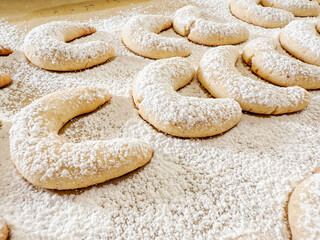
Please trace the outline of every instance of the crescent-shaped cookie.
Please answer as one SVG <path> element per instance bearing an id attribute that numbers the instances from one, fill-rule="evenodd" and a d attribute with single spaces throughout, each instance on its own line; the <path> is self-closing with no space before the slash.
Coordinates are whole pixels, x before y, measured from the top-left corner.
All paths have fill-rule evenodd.
<path id="1" fill-rule="evenodd" d="M 41 68 L 58 71 L 73 71 L 88 68 L 106 61 L 114 56 L 114 47 L 107 43 L 102 41 L 90 41 L 92 42 L 74 44 L 66 43 L 72 40 L 96 32 L 95 28 L 83 23 L 79 23 L 67 21 L 55 21 L 41 25 L 31 30 L 26 36 L 24 42 L 24 51 L 26 56 L 32 63 Z"/>
<path id="2" fill-rule="evenodd" d="M 319 15 L 320 8 L 318 3 L 313 1 L 307 0 L 261 0 L 261 4 L 266 7 L 272 7 L 282 9 L 291 12 L 294 16 L 303 17 L 310 16 L 310 17 Z"/>
<path id="3" fill-rule="evenodd" d="M 0 71 L 0 88 L 5 86 L 12 82 L 12 80 L 10 76 L 10 75 L 7 74 Z"/>
<path id="4" fill-rule="evenodd" d="M 233 98 L 239 102 L 243 110 L 260 114 L 280 114 L 294 112 L 298 111 L 304 108 L 308 105 L 310 99 L 310 95 L 305 89 L 298 87 L 289 87 L 285 88 L 276 86 L 244 76 L 239 72 L 235 66 L 235 64 L 239 56 L 239 49 L 234 46 L 220 46 L 206 52 L 201 59 L 198 70 L 198 79 L 209 92 L 215 97 L 229 97 Z"/>
<path id="5" fill-rule="evenodd" d="M 203 13 L 197 7 L 191 6 L 186 6 L 176 11 L 174 16 L 173 25 L 174 30 L 179 34 L 183 36 L 187 36 L 189 40 L 199 44 L 208 45 L 218 45 L 235 44 L 243 42 L 249 38 L 249 32 L 247 28 L 239 24 L 235 23 L 220 23 L 212 21 L 207 20 L 201 17 Z"/>
<path id="6" fill-rule="evenodd" d="M 176 90 L 186 85 L 193 79 L 194 73 L 194 69 L 186 59 L 180 58 L 169 58 L 171 59 L 160 60 L 150 64 L 143 69 L 134 80 L 132 93 L 134 101 L 139 111 L 140 116 L 159 130 L 174 136 L 185 137 L 205 137 L 215 135 L 226 131 L 234 126 L 239 122 L 242 112 L 240 105 L 232 99 L 228 98 L 221 99 L 201 98 L 183 96 L 177 93 Z"/>
<path id="7" fill-rule="evenodd" d="M 146 164 L 150 159 L 152 155 L 152 151 L 147 144 L 137 139 L 116 139 L 101 141 L 87 141 L 78 143 L 68 142 L 62 137 L 58 135 L 58 131 L 67 121 L 76 116 L 87 113 L 92 111 L 109 100 L 110 96 L 108 92 L 104 89 L 93 87 L 80 87 L 82 88 L 70 89 L 50 94 L 35 101 L 25 108 L 18 114 L 10 131 L 10 149 L 11 157 L 16 167 L 22 176 L 34 185 L 51 189 L 73 189 L 85 187 L 103 182 L 110 179 L 118 177 Z"/>
<path id="8" fill-rule="evenodd" d="M 171 27 L 172 25 L 172 20 L 170 17 L 159 15 L 139 15 L 131 18 L 125 25 L 122 30 L 122 40 L 125 45 L 133 52 L 142 56 L 154 59 L 158 59 L 174 57 L 178 56 L 183 57 L 190 55 L 191 51 L 191 44 L 183 38 L 165 37 L 157 34 L 162 31 Z"/>
<path id="9" fill-rule="evenodd" d="M 231 0 L 230 5 L 230 10 L 234 16 L 246 22 L 259 26 L 269 28 L 278 28 L 283 27 L 287 24 L 294 19 L 294 15 L 287 11 L 280 9 L 260 6 L 261 0 Z"/>
<path id="10" fill-rule="evenodd" d="M 10 76 L 11 75 L 9 75 L 5 73 L 0 71 L 0 88 L 5 86 L 12 82 L 12 80 Z M 13 52 L 11 48 L 3 45 L 0 45 L 0 56 L 5 56 L 11 54 Z"/>
<path id="11" fill-rule="evenodd" d="M 320 39 L 318 31 L 320 31 L 320 19 L 316 22 L 300 21 L 293 21 L 280 31 L 280 42 L 283 48 L 287 50 L 289 53 L 305 62 L 319 66 L 320 66 Z"/>
<path id="12" fill-rule="evenodd" d="M 0 240 L 6 240 L 8 237 L 9 232 L 8 227 L 5 221 L 1 219 L 0 220 Z"/>
<path id="13" fill-rule="evenodd" d="M 305 180 L 300 183 L 294 190 L 290 197 L 288 208 L 288 218 L 293 240 L 304 239 L 320 239 L 320 173 L 316 173 L 318 174 L 314 174 Z"/>
<path id="14" fill-rule="evenodd" d="M 243 59 L 251 67 L 252 71 L 261 77 L 275 84 L 286 87 L 291 86 L 299 86 L 306 89 L 320 89 L 320 68 L 313 65 L 307 64 L 291 57 L 279 53 L 276 49 L 278 44 L 275 43 L 272 39 L 262 38 L 258 38 L 247 43 L 243 50 Z"/>

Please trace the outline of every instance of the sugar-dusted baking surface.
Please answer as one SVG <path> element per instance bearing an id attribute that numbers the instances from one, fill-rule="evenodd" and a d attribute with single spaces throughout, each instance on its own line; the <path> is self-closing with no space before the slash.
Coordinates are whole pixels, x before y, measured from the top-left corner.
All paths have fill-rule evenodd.
<path id="1" fill-rule="evenodd" d="M 40 0 L 20 1 L 2 0 L 2 6 L 0 10 L 0 16 L 6 18 L 9 22 L 24 25 L 30 22 L 34 22 L 34 24 L 40 24 L 41 20 L 45 21 L 50 18 L 55 20 L 64 19 L 68 16 L 69 18 L 78 19 L 87 19 L 99 15 L 105 15 L 117 10 L 122 9 L 126 10 L 131 7 L 136 7 L 144 4 L 151 0 L 137 0 L 133 1 L 125 0 L 72 0 L 65 1 L 49 0 L 44 1 Z"/>
<path id="2" fill-rule="evenodd" d="M 13 82 L 10 86 L 0 89 L 0 119 L 3 123 L 0 132 L 0 213 L 9 225 L 13 239 L 104 239 L 108 238 L 149 239 L 180 239 L 184 238 L 221 239 L 253 232 L 257 232 L 271 239 L 288 239 L 290 235 L 287 223 L 287 202 L 290 194 L 297 183 L 313 172 L 320 164 L 319 154 L 320 144 L 319 120 L 320 116 L 320 91 L 311 91 L 312 99 L 306 110 L 293 114 L 278 116 L 263 116 L 244 114 L 239 124 L 225 134 L 216 137 L 203 139 L 184 139 L 172 137 L 159 132 L 140 118 L 132 102 L 130 92 L 133 79 L 142 68 L 153 61 L 133 54 L 121 42 L 120 29 L 131 16 L 147 13 L 171 14 L 181 7 L 190 3 L 207 10 L 210 17 L 243 24 L 249 28 L 252 39 L 260 36 L 276 37 L 280 29 L 266 29 L 243 23 L 230 14 L 227 1 L 221 0 L 209 1 L 191 0 L 169 1 L 154 0 L 87 13 L 32 18 L 25 21 L 8 19 L 15 27 L 4 21 L 0 21 L 0 39 L 7 42 L 16 51 L 7 57 L 0 57 L 0 68 L 11 74 Z M 13 116 L 32 100 L 54 91 L 84 85 L 107 87 L 112 95 L 110 102 L 93 113 L 76 118 L 65 125 L 60 134 L 71 141 L 81 141 L 89 139 L 111 139 L 117 137 L 137 137 L 149 143 L 156 150 L 151 162 L 144 167 L 123 177 L 92 187 L 75 191 L 50 191 L 33 187 L 18 174 L 9 156 L 8 130 Z M 58 73 L 39 69 L 26 60 L 21 49 L 23 38 L 28 30 L 42 23 L 66 19 L 87 21 L 97 28 L 97 33 L 76 40 L 69 44 L 98 40 L 108 41 L 115 46 L 116 58 L 106 63 L 80 72 Z M 185 96 L 210 97 L 195 78 L 191 83 L 179 92 Z M 210 47 L 193 44 L 193 51 L 189 59 L 196 67 L 202 56 Z M 245 75 L 258 79 L 241 60 L 236 65 Z M 171 29 L 160 34 L 167 36 L 181 37 Z"/>

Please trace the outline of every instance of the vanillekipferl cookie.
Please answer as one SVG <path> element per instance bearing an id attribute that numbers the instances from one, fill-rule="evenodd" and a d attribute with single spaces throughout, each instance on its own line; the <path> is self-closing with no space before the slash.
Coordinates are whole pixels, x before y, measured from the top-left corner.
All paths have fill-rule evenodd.
<path id="1" fill-rule="evenodd" d="M 318 3 L 314 1 L 306 0 L 261 0 L 261 4 L 266 7 L 272 7 L 282 9 L 291 12 L 294 16 L 301 17 L 305 17 L 309 16 L 310 17 L 319 15 L 320 8 Z"/>
<path id="2" fill-rule="evenodd" d="M 189 97 L 183 96 L 175 91 L 188 84 L 193 78 L 195 71 L 191 64 L 186 59 L 180 58 L 171 58 L 169 59 L 159 60 L 148 65 L 140 72 L 134 81 L 132 93 L 134 101 L 139 111 L 140 116 L 152 125 L 161 131 L 179 137 L 205 137 L 215 135 L 226 131 L 236 125 L 240 120 L 242 113 L 240 105 L 232 99 L 228 98 L 218 99 Z"/>
<path id="3" fill-rule="evenodd" d="M 125 25 L 122 30 L 122 40 L 126 47 L 135 53 L 142 56 L 154 59 L 158 59 L 174 57 L 185 57 L 191 54 L 191 44 L 186 40 L 182 38 L 168 37 L 162 36 L 157 34 L 164 30 L 172 27 L 172 18 L 167 16 L 157 15 L 139 15 L 131 18 Z"/>
<path id="4" fill-rule="evenodd" d="M 288 218 L 293 240 L 304 239 L 320 239 L 320 210 L 319 206 L 320 198 L 320 173 L 315 173 L 300 183 L 294 190 L 290 197 L 288 208 Z"/>
<path id="5" fill-rule="evenodd" d="M 299 86 L 306 89 L 320 89 L 320 68 L 313 65 L 302 62 L 300 60 L 281 54 L 277 50 L 277 48 L 281 48 L 279 42 L 269 38 L 256 38 L 245 45 L 242 56 L 245 62 L 251 67 L 252 71 L 261 77 L 275 84 L 286 87 L 291 86 Z"/>
<path id="6" fill-rule="evenodd" d="M 233 15 L 242 20 L 249 23 L 259 26 L 267 28 L 280 28 L 285 26 L 294 19 L 294 15 L 287 11 L 281 9 L 261 6 L 260 4 L 262 0 L 231 0 L 230 5 L 230 10 Z"/>
<path id="7" fill-rule="evenodd" d="M 225 240 L 272 240 L 258 233 L 249 233 L 247 234 L 243 234 L 235 238 L 228 238 Z"/>
<path id="8" fill-rule="evenodd" d="M 91 42 L 72 44 L 66 43 L 77 38 L 95 33 L 96 29 L 88 24 L 66 21 L 55 21 L 53 22 L 47 23 L 34 28 L 26 36 L 24 42 L 24 51 L 27 58 L 35 65 L 44 69 L 58 71 L 73 71 L 88 68 L 103 63 L 114 56 L 114 47 L 108 43 L 101 41 L 89 41 Z"/>
<path id="9" fill-rule="evenodd" d="M 22 176 L 34 185 L 51 189 L 73 189 L 85 187 L 103 182 L 110 179 L 118 177 L 136 169 L 147 163 L 151 158 L 153 152 L 147 144 L 137 139 L 130 138 L 128 139 L 123 138 L 101 141 L 88 141 L 77 143 L 68 142 L 62 137 L 58 135 L 58 131 L 67 121 L 76 116 L 87 113 L 92 111 L 109 100 L 110 96 L 106 89 L 91 87 L 82 87 L 74 89 L 70 89 L 50 94 L 35 101 L 23 109 L 18 113 L 10 130 L 10 149 L 11 157 L 16 167 Z"/>
<path id="10" fill-rule="evenodd" d="M 244 26 L 238 23 L 221 23 L 214 21 L 207 20 L 203 18 L 203 12 L 199 8 L 192 6 L 186 6 L 176 11 L 173 20 L 173 27 L 176 32 L 181 35 L 186 37 L 193 42 L 200 44 L 207 45 L 218 45 L 235 44 L 243 42 L 249 38 L 249 33 L 248 29 Z"/>
<path id="11" fill-rule="evenodd" d="M 293 21 L 280 31 L 280 42 L 282 47 L 295 57 L 307 63 L 314 64 L 312 65 L 320 66 L 320 39 L 319 35 L 320 27 L 320 20 L 315 21 Z"/>
<path id="12" fill-rule="evenodd" d="M 309 103 L 310 99 L 310 95 L 305 89 L 298 87 L 280 87 L 261 81 L 255 80 L 240 73 L 235 66 L 235 64 L 239 57 L 239 49 L 234 46 L 220 46 L 207 51 L 203 56 L 200 62 L 198 70 L 198 78 L 202 85 L 215 97 L 222 98 L 226 97 L 233 98 L 240 103 L 243 110 L 260 114 L 279 114 L 295 112 L 305 108 Z"/>

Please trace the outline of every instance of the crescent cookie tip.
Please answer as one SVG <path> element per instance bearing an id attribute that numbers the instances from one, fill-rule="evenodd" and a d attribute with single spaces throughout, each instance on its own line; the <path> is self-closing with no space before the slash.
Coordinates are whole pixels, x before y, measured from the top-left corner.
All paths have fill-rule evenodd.
<path id="1" fill-rule="evenodd" d="M 230 0 L 230 10 L 233 15 L 238 18 L 248 23 L 262 27 L 269 28 L 280 28 L 285 26 L 294 19 L 294 15 L 290 12 L 277 8 L 266 7 L 259 5 L 260 1 L 252 0 Z"/>
<path id="2" fill-rule="evenodd" d="M 9 231 L 7 223 L 2 219 L 0 219 L 0 240 L 7 240 L 9 235 Z"/>
<path id="3" fill-rule="evenodd" d="M 319 209 L 318 205 L 320 197 L 320 173 L 315 173 L 305 179 L 296 186 L 291 195 L 289 199 L 288 208 L 288 220 L 293 239 L 320 239 L 319 216 Z"/>
<path id="4" fill-rule="evenodd" d="M 191 53 L 191 44 L 186 40 L 182 38 L 166 37 L 158 34 L 162 31 L 171 27 L 172 27 L 172 21 L 171 17 L 164 16 L 160 15 L 140 15 L 133 17 L 126 23 L 121 32 L 122 40 L 126 47 L 135 53 L 141 56 L 146 57 L 153 59 L 158 59 L 169 58 L 178 56 L 183 57 L 189 56 Z"/>
<path id="5" fill-rule="evenodd" d="M 8 85 L 12 82 L 12 80 L 9 74 L 5 73 L 4 73 L 0 71 L 0 88 L 4 87 Z"/>
<path id="6" fill-rule="evenodd" d="M 295 57 L 305 62 L 313 65 L 320 66 L 320 40 L 318 30 L 319 32 L 320 23 L 319 21 L 315 22 L 307 21 L 300 21 L 296 20 L 298 21 L 293 21 L 281 30 L 279 40 L 280 38 L 280 43 L 282 47 Z"/>
<path id="7" fill-rule="evenodd" d="M 179 94 L 176 91 L 190 82 L 193 78 L 196 71 L 187 59 L 180 58 L 171 58 L 157 61 L 146 66 L 138 75 L 133 84 L 133 99 L 138 107 L 140 116 L 156 128 L 163 132 L 177 137 L 190 138 L 207 137 L 222 133 L 228 130 L 237 124 L 240 120 L 242 112 L 240 105 L 232 99 L 206 99 L 186 97 Z M 160 114 L 165 111 L 167 114 Z"/>

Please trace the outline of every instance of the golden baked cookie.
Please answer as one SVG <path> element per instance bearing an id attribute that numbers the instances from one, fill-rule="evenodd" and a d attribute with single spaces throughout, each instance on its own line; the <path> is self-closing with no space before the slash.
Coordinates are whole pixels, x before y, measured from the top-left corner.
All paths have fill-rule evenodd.
<path id="1" fill-rule="evenodd" d="M 262 0 L 231 0 L 230 5 L 230 10 L 233 15 L 242 20 L 249 23 L 259 26 L 267 28 L 280 28 L 285 26 L 294 19 L 294 15 L 287 11 L 280 9 L 268 7 L 264 7 L 258 4 L 260 4 Z"/>
<path id="2" fill-rule="evenodd" d="M 280 31 L 280 42 L 283 48 L 287 50 L 291 54 L 297 58 L 307 63 L 314 64 L 312 65 L 320 66 L 320 39 L 319 35 L 320 27 L 320 20 L 316 21 L 293 21 Z"/>
<path id="3" fill-rule="evenodd" d="M 88 68 L 103 63 L 114 56 L 114 47 L 107 43 L 102 41 L 90 41 L 92 42 L 74 44 L 66 43 L 77 38 L 91 34 L 97 31 L 95 28 L 87 24 L 67 21 L 55 21 L 38 26 L 30 31 L 25 38 L 24 43 L 24 51 L 27 58 L 35 65 L 44 69 L 58 71 L 73 71 Z"/>
<path id="4" fill-rule="evenodd" d="M 308 92 L 304 89 L 299 87 L 287 87 L 287 88 L 275 86 L 271 84 L 253 79 L 242 75 L 234 65 L 239 57 L 239 49 L 234 46 L 220 46 L 207 51 L 203 56 L 200 62 L 198 70 L 198 79 L 207 90 L 215 97 L 226 97 L 233 98 L 240 103 L 243 110 L 260 114 L 274 114 L 272 115 L 295 112 L 303 109 L 309 104 L 310 96 Z"/>
<path id="5" fill-rule="evenodd" d="M 6 46 L 0 44 L 0 55 L 5 56 L 10 54 L 14 52 L 13 51 L 10 47 Z"/>
<path id="6" fill-rule="evenodd" d="M 100 183 L 110 179 L 118 177 L 136 169 L 147 163 L 150 159 L 153 152 L 147 144 L 137 139 L 123 139 L 123 138 L 101 141 L 88 141 L 77 143 L 68 142 L 58 134 L 59 129 L 68 121 L 73 117 L 90 112 L 106 102 L 110 99 L 110 95 L 105 89 L 93 87 L 78 87 L 80 88 L 70 89 L 50 94 L 35 101 L 18 113 L 10 130 L 10 149 L 11 157 L 16 167 L 22 176 L 34 185 L 51 189 L 72 189 L 81 188 Z"/>
<path id="7" fill-rule="evenodd" d="M 288 208 L 288 218 L 292 235 L 292 240 L 305 239 L 320 239 L 320 173 L 316 173 L 306 179 L 299 184 L 294 190 L 290 198 Z"/>
<path id="8" fill-rule="evenodd" d="M 226 131 L 236 125 L 240 120 L 242 113 L 241 107 L 237 102 L 230 98 L 218 99 L 189 97 L 183 96 L 175 91 L 188 84 L 193 78 L 195 71 L 191 64 L 186 59 L 180 58 L 171 58 L 154 62 L 145 67 L 138 75 L 134 81 L 133 86 L 133 98 L 141 117 L 161 131 L 175 136 L 184 137 L 205 137 L 215 135 Z"/>
<path id="9" fill-rule="evenodd" d="M 251 67 L 252 71 L 261 77 L 277 85 L 286 87 L 291 86 L 299 86 L 306 89 L 320 89 L 320 68 L 313 65 L 302 62 L 297 59 L 281 54 L 275 49 L 281 46 L 272 39 L 264 38 L 257 38 L 247 43 L 245 47 L 244 47 L 242 56 L 245 62 Z"/>
<path id="10" fill-rule="evenodd" d="M 7 74 L 0 71 L 0 88 L 6 86 L 12 82 L 12 80 L 10 76 L 10 75 Z"/>
<path id="11" fill-rule="evenodd" d="M 187 36 L 189 40 L 199 44 L 208 45 L 218 45 L 235 44 L 243 42 L 249 38 L 249 32 L 247 28 L 237 23 L 221 23 L 204 19 L 202 11 L 198 8 L 193 6 L 186 6 L 176 11 L 174 16 L 173 23 L 173 27 L 175 31 L 179 34 L 183 36 Z"/>
<path id="12" fill-rule="evenodd" d="M 142 56 L 154 59 L 158 59 L 174 57 L 178 56 L 183 57 L 190 55 L 191 51 L 191 44 L 183 38 L 166 37 L 158 35 L 161 31 L 172 27 L 172 20 L 170 17 L 159 15 L 139 15 L 131 18 L 125 25 L 122 30 L 122 40 L 125 45 L 133 52 Z"/>

